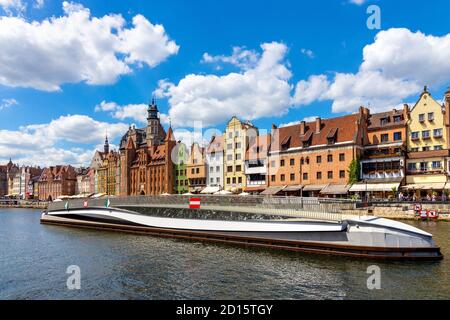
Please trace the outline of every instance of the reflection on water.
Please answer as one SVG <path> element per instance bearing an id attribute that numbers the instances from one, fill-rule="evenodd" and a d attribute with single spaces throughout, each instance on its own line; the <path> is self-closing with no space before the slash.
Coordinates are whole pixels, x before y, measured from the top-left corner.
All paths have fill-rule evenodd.
<path id="1" fill-rule="evenodd" d="M 375 299 L 446 299 L 450 298 L 450 223 L 420 222 L 408 222 L 433 234 L 440 247 L 445 259 L 439 262 L 394 262 L 384 263 L 365 260 L 250 249 L 118 233 L 40 225 L 38 211 L 0 209 L 0 246 L 2 250 L 0 257 L 0 299 Z M 66 268 L 70 265 L 78 265 L 81 269 L 81 290 L 71 291 L 66 288 Z M 377 264 L 381 269 L 381 290 L 369 291 L 366 286 L 368 265 Z"/>

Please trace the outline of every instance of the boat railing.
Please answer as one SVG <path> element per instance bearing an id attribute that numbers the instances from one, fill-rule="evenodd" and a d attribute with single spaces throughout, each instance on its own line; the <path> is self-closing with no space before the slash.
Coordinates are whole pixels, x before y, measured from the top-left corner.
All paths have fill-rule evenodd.
<path id="1" fill-rule="evenodd" d="M 50 211 L 88 207 L 122 207 L 145 206 L 162 208 L 185 209 L 189 209 L 189 200 L 193 197 L 199 197 L 201 202 L 201 209 L 215 211 L 241 212 L 246 213 L 280 215 L 295 218 L 302 218 L 320 220 L 342 221 L 344 215 L 349 214 L 358 214 L 358 210 L 355 202 L 334 201 L 330 200 L 324 201 L 318 198 L 282 197 L 252 196 L 199 196 L 170 195 L 166 196 L 139 196 L 117 197 L 109 197 L 98 199 L 72 199 L 50 203 L 48 210 Z"/>

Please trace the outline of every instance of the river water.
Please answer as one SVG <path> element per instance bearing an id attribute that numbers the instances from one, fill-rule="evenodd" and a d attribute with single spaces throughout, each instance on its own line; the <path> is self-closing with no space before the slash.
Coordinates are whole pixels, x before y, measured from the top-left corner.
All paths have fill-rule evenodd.
<path id="1" fill-rule="evenodd" d="M 39 224 L 40 212 L 35 210 L 11 209 L 0 209 L 0 299 L 450 299 L 450 222 L 407 222 L 433 234 L 445 257 L 442 262 L 382 262 L 335 257 L 242 248 L 103 231 L 77 229 Z M 376 264 L 381 268 L 381 290 L 367 290 L 367 267 Z M 78 265 L 81 271 L 81 290 L 68 290 L 66 283 L 69 276 L 66 272 L 69 265 Z"/>

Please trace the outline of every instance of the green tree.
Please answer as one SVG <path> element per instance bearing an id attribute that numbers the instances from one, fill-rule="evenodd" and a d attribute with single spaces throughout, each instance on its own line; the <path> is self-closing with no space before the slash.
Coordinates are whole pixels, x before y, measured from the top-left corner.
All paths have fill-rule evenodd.
<path id="1" fill-rule="evenodd" d="M 359 181 L 360 177 L 360 161 L 359 157 L 355 157 L 351 162 L 349 166 L 349 171 L 348 169 L 349 177 L 348 184 L 353 184 Z"/>

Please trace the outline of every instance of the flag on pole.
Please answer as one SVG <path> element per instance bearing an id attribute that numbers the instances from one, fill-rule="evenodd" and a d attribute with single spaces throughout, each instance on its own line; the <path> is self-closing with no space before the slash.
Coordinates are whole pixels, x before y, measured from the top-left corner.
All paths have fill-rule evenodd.
<path id="1" fill-rule="evenodd" d="M 108 208 L 110 207 L 110 201 L 108 197 L 105 202 L 105 207 Z"/>
<path id="2" fill-rule="evenodd" d="M 69 203 L 68 200 L 65 204 L 65 210 L 69 210 Z"/>

